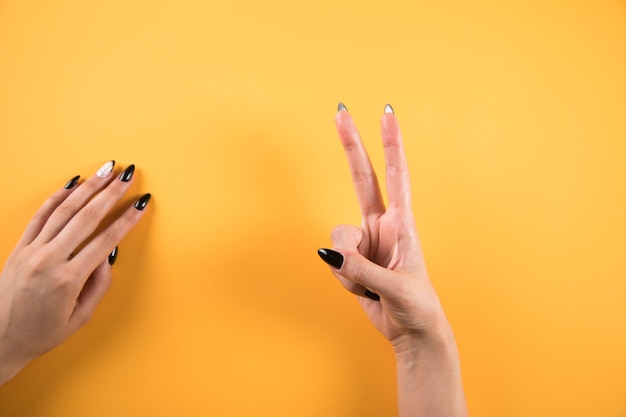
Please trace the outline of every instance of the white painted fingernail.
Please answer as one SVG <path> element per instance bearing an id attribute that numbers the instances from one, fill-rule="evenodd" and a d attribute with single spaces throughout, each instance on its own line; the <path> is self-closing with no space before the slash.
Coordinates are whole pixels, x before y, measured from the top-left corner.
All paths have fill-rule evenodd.
<path id="1" fill-rule="evenodd" d="M 394 111 L 390 104 L 386 104 L 384 109 L 384 113 L 387 113 L 394 114 Z"/>
<path id="2" fill-rule="evenodd" d="M 106 163 L 97 171 L 96 175 L 101 178 L 104 178 L 108 176 L 113 170 L 115 163 L 114 159 Z"/>

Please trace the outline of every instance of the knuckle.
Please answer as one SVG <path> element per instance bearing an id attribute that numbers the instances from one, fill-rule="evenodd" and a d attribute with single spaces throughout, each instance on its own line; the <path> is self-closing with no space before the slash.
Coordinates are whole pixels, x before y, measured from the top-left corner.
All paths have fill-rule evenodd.
<path id="1" fill-rule="evenodd" d="M 77 275 L 72 267 L 67 266 L 59 266 L 55 268 L 49 268 L 49 273 L 51 282 L 58 292 L 65 293 L 71 287 L 75 277 Z"/>
<path id="2" fill-rule="evenodd" d="M 106 246 L 114 246 L 118 243 L 120 239 L 117 230 L 109 228 L 104 231 L 103 231 L 101 236 L 103 244 Z"/>
<path id="3" fill-rule="evenodd" d="M 35 254 L 33 254 L 25 258 L 26 270 L 30 272 L 30 275 L 35 276 L 40 275 L 47 272 L 50 272 L 51 266 L 51 259 L 52 257 L 50 252 L 42 249 Z"/>
<path id="4" fill-rule="evenodd" d="M 371 264 L 364 262 L 356 262 L 354 263 L 349 263 L 348 273 L 352 280 L 358 283 L 362 283 L 363 279 L 369 276 L 370 272 Z"/>
<path id="5" fill-rule="evenodd" d="M 346 141 L 345 139 L 343 145 L 345 152 L 349 153 L 353 151 L 357 151 L 359 148 L 359 146 L 357 142 L 351 139 L 347 139 Z"/>
<path id="6" fill-rule="evenodd" d="M 67 274 L 59 270 L 57 273 L 57 277 L 55 281 L 55 291 L 59 294 L 65 298 L 65 297 L 69 295 L 73 295 L 75 291 L 75 284 L 70 274 Z"/>
<path id="7" fill-rule="evenodd" d="M 363 170 L 354 170 L 352 173 L 352 177 L 354 182 L 356 183 L 367 182 L 371 181 L 375 176 L 374 172 Z"/>
<path id="8" fill-rule="evenodd" d="M 85 222 L 90 223 L 95 221 L 98 220 L 99 216 L 98 210 L 92 205 L 87 205 L 80 210 L 78 214 L 81 220 Z"/>
<path id="9" fill-rule="evenodd" d="M 71 216 L 75 213 L 76 209 L 70 202 L 64 202 L 57 207 L 55 211 L 58 214 L 64 216 Z"/>
<path id="10" fill-rule="evenodd" d="M 389 163 L 386 168 L 388 173 L 404 173 L 408 172 L 408 170 L 406 166 L 401 164 L 397 164 Z"/>
<path id="11" fill-rule="evenodd" d="M 66 268 L 60 268 L 55 271 L 54 290 L 58 295 L 64 298 L 70 297 L 73 298 L 78 296 L 82 287 L 80 283 L 84 281 L 85 271 L 69 266 Z"/>

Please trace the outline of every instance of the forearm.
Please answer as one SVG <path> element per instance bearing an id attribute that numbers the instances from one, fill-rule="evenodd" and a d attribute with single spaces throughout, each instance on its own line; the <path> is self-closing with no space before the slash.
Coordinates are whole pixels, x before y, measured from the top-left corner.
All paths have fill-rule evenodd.
<path id="1" fill-rule="evenodd" d="M 467 417 L 467 412 L 461 378 L 459 356 L 452 331 L 446 321 L 438 330 L 426 336 L 408 336 L 394 344 L 397 368 L 399 417 Z"/>

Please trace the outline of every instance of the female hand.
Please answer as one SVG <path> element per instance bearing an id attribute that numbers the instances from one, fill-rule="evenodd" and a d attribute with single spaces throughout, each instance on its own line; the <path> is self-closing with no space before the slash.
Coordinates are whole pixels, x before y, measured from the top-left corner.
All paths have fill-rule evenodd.
<path id="1" fill-rule="evenodd" d="M 348 290 L 357 295 L 369 318 L 381 333 L 396 346 L 404 336 L 424 335 L 446 320 L 437 296 L 429 280 L 412 214 L 410 180 L 399 125 L 391 107 L 387 104 L 381 122 L 382 140 L 385 152 L 388 207 L 385 205 L 378 181 L 357 129 L 345 106 L 341 104 L 335 118 L 338 133 L 347 157 L 362 215 L 361 227 L 342 225 L 335 228 L 331 234 L 334 250 L 320 249 L 320 256 L 333 267 L 333 273 Z"/>
<path id="2" fill-rule="evenodd" d="M 398 388 L 398 409 L 400 417 L 467 417 L 467 412 L 461 380 L 459 359 L 454 337 L 436 293 L 429 280 L 412 214 L 409 176 L 399 126 L 391 106 L 387 105 L 381 122 L 382 140 L 385 152 L 388 204 L 386 208 L 372 165 L 351 116 L 341 103 L 335 118 L 337 129 L 347 157 L 362 214 L 361 227 L 338 225 L 331 233 L 334 249 L 319 249 L 319 256 L 332 267 L 332 271 L 346 289 L 355 294 L 372 323 L 393 345 L 396 357 Z"/>
<path id="3" fill-rule="evenodd" d="M 78 185 L 78 176 L 68 182 L 65 187 L 54 194 L 45 202 L 28 225 L 21 239 L 9 257 L 0 276 L 0 385 L 10 379 L 31 360 L 57 346 L 88 321 L 111 283 L 111 267 L 117 255 L 117 244 L 132 229 L 142 216 L 151 194 L 145 194 L 140 198 L 109 226 L 90 239 L 100 223 L 130 186 L 133 180 L 134 165 L 129 166 L 114 180 L 114 160 L 103 165 L 99 171 L 83 183 Z"/>

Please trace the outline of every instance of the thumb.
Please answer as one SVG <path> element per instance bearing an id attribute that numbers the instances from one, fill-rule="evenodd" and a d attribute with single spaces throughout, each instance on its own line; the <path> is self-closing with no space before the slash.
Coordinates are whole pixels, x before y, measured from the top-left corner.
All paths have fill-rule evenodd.
<path id="1" fill-rule="evenodd" d="M 352 286 L 356 291 L 350 290 L 357 295 L 365 296 L 376 301 L 385 298 L 392 294 L 392 289 L 396 286 L 399 279 L 396 272 L 392 271 L 380 266 L 369 260 L 356 251 L 347 249 L 319 249 L 318 254 L 325 262 L 335 269 L 334 273 L 357 285 Z"/>
<path id="2" fill-rule="evenodd" d="M 376 292 L 380 290 L 380 282 L 387 280 L 381 276 L 387 275 L 390 271 L 374 263 L 359 253 L 358 249 L 363 237 L 363 230 L 359 227 L 351 225 L 340 225 L 335 227 L 331 233 L 331 239 L 335 248 L 341 251 L 339 253 L 344 259 L 338 273 L 354 283 Z M 371 298 L 372 294 L 377 301 L 379 297 L 371 292 L 365 294 Z"/>
<path id="3" fill-rule="evenodd" d="M 324 256 L 324 252 L 320 251 L 319 254 L 322 259 L 331 266 L 336 269 L 334 273 L 343 279 L 345 287 L 351 292 L 360 296 L 365 296 L 375 301 L 379 301 L 377 279 L 371 276 L 372 267 L 385 270 L 360 254 L 358 249 L 363 237 L 363 229 L 350 225 L 342 224 L 334 228 L 330 235 L 333 245 L 338 250 L 326 249 L 326 256 Z M 346 280 L 350 281 L 351 285 L 345 285 Z"/>

